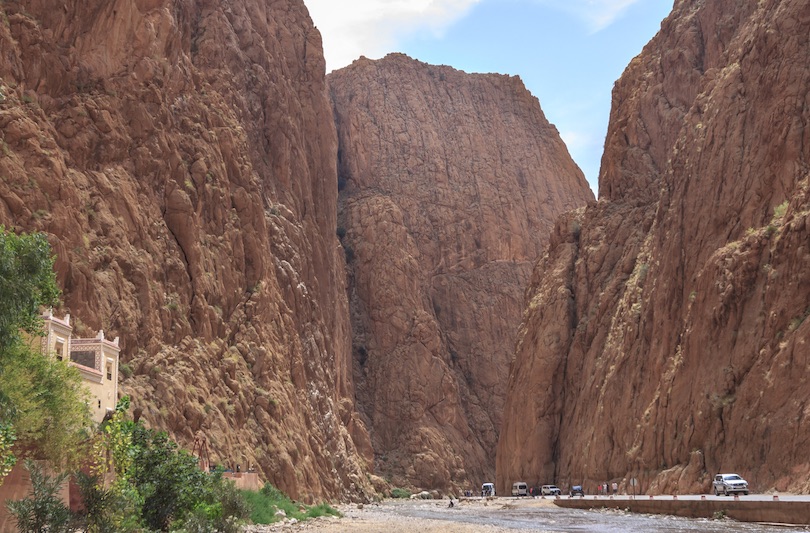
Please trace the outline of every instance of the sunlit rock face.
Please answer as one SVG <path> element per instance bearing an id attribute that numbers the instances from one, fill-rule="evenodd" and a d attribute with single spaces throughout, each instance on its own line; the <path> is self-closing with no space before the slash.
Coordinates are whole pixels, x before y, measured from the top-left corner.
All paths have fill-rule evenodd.
<path id="1" fill-rule="evenodd" d="M 376 62 L 363 58 L 327 77 L 338 129 L 340 194 L 338 230 L 348 261 L 354 368 L 358 407 L 370 431 L 377 471 L 395 485 L 454 490 L 474 487 L 494 477 L 495 449 L 501 424 L 509 366 L 523 307 L 523 294 L 535 261 L 542 254 L 556 216 L 593 200 L 593 195 L 554 127 L 545 118 L 539 104 L 516 76 L 467 74 L 448 67 L 427 65 L 396 53 Z"/>
<path id="2" fill-rule="evenodd" d="M 0 7 L 0 127 L 3 153 L 0 157 L 0 223 L 19 230 L 45 232 L 52 243 L 66 310 L 84 322 L 73 322 L 79 334 L 100 329 L 121 339 L 125 378 L 121 387 L 147 424 L 167 430 L 188 450 L 198 435 L 206 437 L 212 463 L 245 469 L 250 466 L 294 498 L 364 499 L 373 493 L 369 468 L 373 459 L 367 432 L 355 410 L 351 370 L 351 339 L 343 253 L 335 233 L 337 204 L 336 135 L 326 88 L 321 42 L 302 1 L 215 0 L 67 0 L 63 2 L 6 0 Z"/>
<path id="3" fill-rule="evenodd" d="M 748 2 L 679 0 L 657 35 L 631 63 L 616 85 L 601 172 L 599 204 L 565 215 L 556 225 L 548 252 L 534 272 L 510 378 L 497 457 L 498 491 L 517 480 L 583 484 L 593 492 L 597 483 L 615 479 L 625 487 L 631 476 L 639 480 L 639 489 L 653 493 L 709 491 L 712 476 L 721 470 L 741 473 L 755 490 L 810 491 L 807 432 L 801 429 L 807 416 L 810 294 L 810 94 L 807 89 L 810 70 L 810 4 L 803 0 Z"/>

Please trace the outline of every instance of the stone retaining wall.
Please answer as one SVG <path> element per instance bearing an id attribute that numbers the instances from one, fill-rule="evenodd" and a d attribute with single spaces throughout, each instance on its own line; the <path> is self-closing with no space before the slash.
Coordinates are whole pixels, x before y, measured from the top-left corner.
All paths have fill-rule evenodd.
<path id="1" fill-rule="evenodd" d="M 810 501 L 781 501 L 777 500 L 763 501 L 740 499 L 725 499 L 721 500 L 709 499 L 701 500 L 665 498 L 661 497 L 650 499 L 644 496 L 633 499 L 616 499 L 560 498 L 553 502 L 560 507 L 584 509 L 604 508 L 628 510 L 635 513 L 662 514 L 694 518 L 711 518 L 721 515 L 741 521 L 810 525 Z"/>

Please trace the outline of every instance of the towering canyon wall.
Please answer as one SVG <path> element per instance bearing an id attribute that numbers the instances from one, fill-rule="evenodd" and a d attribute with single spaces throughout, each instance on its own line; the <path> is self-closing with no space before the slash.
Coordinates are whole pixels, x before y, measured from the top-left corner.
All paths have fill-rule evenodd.
<path id="1" fill-rule="evenodd" d="M 493 478 L 495 448 L 501 423 L 509 367 L 531 267 L 544 249 L 553 221 L 561 213 L 594 200 L 591 192 L 556 131 L 545 119 L 538 102 L 515 76 L 471 75 L 447 67 L 427 65 L 396 53 L 376 62 L 363 58 L 327 77 L 338 129 L 340 194 L 338 231 L 347 255 L 358 406 L 371 433 L 378 473 L 397 485 L 444 489 L 471 488 Z"/>
<path id="2" fill-rule="evenodd" d="M 810 363 L 810 117 L 810 5 L 804 0 L 767 0 L 756 2 L 678 0 L 659 33 L 629 66 L 614 88 L 611 118 L 602 165 L 599 204 L 566 215 L 557 223 L 548 252 L 532 276 L 527 314 L 520 330 L 497 456 L 498 487 L 502 490 L 515 480 L 585 484 L 591 491 L 598 482 L 636 478 L 646 492 L 708 491 L 713 473 L 734 470 L 750 481 L 753 490 L 810 491 L 810 435 L 804 429 L 809 412 L 807 374 Z"/>
<path id="3" fill-rule="evenodd" d="M 353 406 L 350 327 L 342 250 L 335 235 L 337 186 L 335 129 L 326 89 L 320 38 L 301 1 L 217 0 L 25 0 L 6 0 L 0 7 L 0 132 L 3 152 L 0 158 L 0 222 L 11 229 L 46 232 L 54 248 L 59 284 L 64 288 L 64 312 L 71 312 L 79 334 L 103 328 L 109 337 L 120 334 L 126 375 L 122 387 L 148 424 L 166 429 L 189 450 L 196 435 L 206 436 L 214 463 L 257 467 L 262 475 L 295 497 L 365 498 L 373 491 L 366 472 L 372 458 L 368 436 Z"/>

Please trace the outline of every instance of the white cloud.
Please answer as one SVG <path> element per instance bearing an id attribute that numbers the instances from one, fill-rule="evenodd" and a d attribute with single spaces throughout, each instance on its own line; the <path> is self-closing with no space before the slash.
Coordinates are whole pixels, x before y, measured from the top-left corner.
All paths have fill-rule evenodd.
<path id="1" fill-rule="evenodd" d="M 315 24 L 322 34 L 328 71 L 345 66 L 362 55 L 372 58 L 377 58 L 396 50 L 398 40 L 409 34 L 420 31 L 429 31 L 439 35 L 454 22 L 464 16 L 471 7 L 483 0 L 354 0 L 350 3 L 333 0 L 304 0 Z"/>
<path id="2" fill-rule="evenodd" d="M 565 143 L 569 151 L 582 151 L 591 148 L 596 142 L 593 134 L 588 131 L 567 130 L 560 132 L 560 136 Z"/>
<path id="3" fill-rule="evenodd" d="M 600 31 L 610 25 L 616 20 L 631 6 L 641 0 L 536 0 L 542 4 L 554 9 L 572 14 L 583 21 L 593 33 Z"/>

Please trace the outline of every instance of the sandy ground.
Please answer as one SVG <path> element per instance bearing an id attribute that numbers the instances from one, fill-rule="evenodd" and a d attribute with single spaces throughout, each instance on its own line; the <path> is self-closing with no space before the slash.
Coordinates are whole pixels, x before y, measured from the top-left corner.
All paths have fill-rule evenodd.
<path id="1" fill-rule="evenodd" d="M 368 533 L 503 533 L 514 531 L 493 526 L 402 516 L 396 512 L 398 506 L 418 506 L 431 505 L 447 508 L 450 500 L 418 501 L 388 501 L 380 504 L 346 505 L 337 507 L 343 515 L 343 518 L 326 517 L 293 524 L 279 523 L 267 526 L 250 526 L 245 531 L 253 533 L 294 533 L 298 532 L 329 533 L 353 532 Z M 496 508 L 524 508 L 553 506 L 551 499 L 527 499 L 502 501 L 468 500 L 455 500 L 455 507 L 461 513 L 467 508 L 489 506 Z"/>

